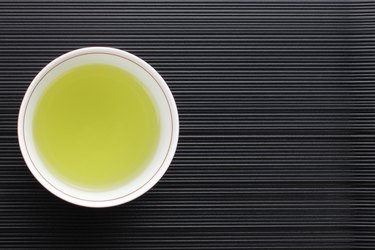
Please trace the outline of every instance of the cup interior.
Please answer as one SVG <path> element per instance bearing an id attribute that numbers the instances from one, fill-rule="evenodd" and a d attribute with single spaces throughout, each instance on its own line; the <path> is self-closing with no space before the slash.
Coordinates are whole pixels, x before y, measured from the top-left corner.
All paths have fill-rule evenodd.
<path id="1" fill-rule="evenodd" d="M 167 169 L 172 159 L 177 145 L 178 133 L 178 117 L 176 105 L 169 89 L 162 77 L 149 65 L 138 57 L 124 51 L 111 48 L 92 47 L 73 51 L 66 54 L 56 59 L 50 63 L 35 77 L 26 93 L 20 109 L 18 128 L 19 140 L 22 153 L 29 168 L 40 183 L 50 191 L 59 197 L 72 203 L 84 206 L 95 207 L 103 207 L 117 205 L 131 200 L 141 195 L 153 186 L 161 177 Z M 73 68 L 88 64 L 97 64 L 95 63 L 113 65 L 131 73 L 140 80 L 152 98 L 160 119 L 160 137 L 158 145 L 154 154 L 149 164 L 142 173 L 130 181 L 120 186 L 113 189 L 101 191 L 91 191 L 78 188 L 56 177 L 43 162 L 42 157 L 38 152 L 32 131 L 34 113 L 39 100 L 48 86 L 57 77 Z"/>

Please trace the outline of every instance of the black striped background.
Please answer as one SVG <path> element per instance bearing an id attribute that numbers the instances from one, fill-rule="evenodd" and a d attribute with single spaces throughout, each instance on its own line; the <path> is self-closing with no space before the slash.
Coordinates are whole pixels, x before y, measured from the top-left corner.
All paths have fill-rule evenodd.
<path id="1" fill-rule="evenodd" d="M 371 1 L 168 1 L 0 1 L 0 248 L 40 248 L 197 249 L 375 249 L 375 125 L 375 2 Z M 180 140 L 175 158 L 166 175 L 150 192 L 130 204 L 108 209 L 87 209 L 65 203 L 43 189 L 30 174 L 18 149 L 16 129 L 17 113 L 28 84 L 42 67 L 60 54 L 77 48 L 96 45 L 117 47 L 138 55 L 157 69 L 168 83 L 175 97 L 180 114 Z"/>

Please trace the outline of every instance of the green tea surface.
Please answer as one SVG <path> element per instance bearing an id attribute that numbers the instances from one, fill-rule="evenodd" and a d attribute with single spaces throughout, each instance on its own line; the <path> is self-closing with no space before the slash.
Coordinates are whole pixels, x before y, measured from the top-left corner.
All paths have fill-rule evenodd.
<path id="1" fill-rule="evenodd" d="M 160 131 L 159 116 L 151 97 L 138 79 L 128 72 L 113 66 L 101 64 L 90 64 L 75 68 L 57 77 L 44 92 L 37 105 L 33 121 L 33 134 L 39 154 L 52 173 L 66 183 L 85 190 L 104 190 L 116 187 L 133 179 L 143 171 L 153 156 L 159 141 Z"/>

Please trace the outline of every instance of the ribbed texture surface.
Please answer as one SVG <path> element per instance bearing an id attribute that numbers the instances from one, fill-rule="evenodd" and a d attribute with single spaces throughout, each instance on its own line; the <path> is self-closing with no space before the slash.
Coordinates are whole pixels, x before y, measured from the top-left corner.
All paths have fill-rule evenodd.
<path id="1" fill-rule="evenodd" d="M 368 1 L 277 1 L 273 2 L 231 1 L 60 1 L 0 1 L 0 248 L 53 248 L 188 249 L 375 249 L 375 67 L 375 3 Z M 77 48 L 96 45 L 117 47 L 138 55 L 157 69 L 169 84 L 179 108 L 181 132 L 178 150 L 172 165 L 165 176 L 150 192 L 129 204 L 107 209 L 88 209 L 74 206 L 59 200 L 39 185 L 28 170 L 19 151 L 16 130 L 18 109 L 27 86 L 42 67 L 63 53 Z"/>

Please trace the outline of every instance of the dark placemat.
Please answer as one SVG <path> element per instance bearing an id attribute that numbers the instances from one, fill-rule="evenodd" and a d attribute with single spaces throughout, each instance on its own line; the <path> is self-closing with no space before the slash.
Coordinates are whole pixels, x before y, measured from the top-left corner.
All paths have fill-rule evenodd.
<path id="1" fill-rule="evenodd" d="M 265 2 L 241 1 L 73 1 L 0 1 L 0 248 L 41 248 L 202 249 L 375 249 L 375 158 L 374 125 L 375 81 L 375 3 L 371 1 L 269 1 Z M 168 83 L 176 99 L 180 114 L 181 133 L 177 153 L 169 171 L 150 192 L 129 204 L 107 209 L 89 209 L 71 205 L 55 197 L 38 184 L 26 167 L 18 147 L 16 129 L 18 108 L 28 85 L 43 66 L 62 53 L 85 46 L 111 46 L 126 50 L 143 58 L 158 70 Z"/>

